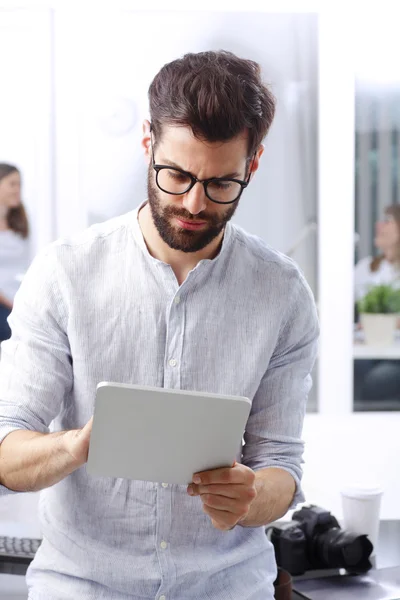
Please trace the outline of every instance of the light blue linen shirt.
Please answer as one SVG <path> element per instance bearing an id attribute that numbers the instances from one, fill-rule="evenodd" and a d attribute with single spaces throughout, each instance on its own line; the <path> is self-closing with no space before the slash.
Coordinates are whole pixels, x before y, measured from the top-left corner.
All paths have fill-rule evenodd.
<path id="1" fill-rule="evenodd" d="M 82 427 L 93 413 L 96 386 L 101 380 L 245 396 L 253 401 L 240 460 L 254 470 L 277 466 L 288 471 L 298 484 L 293 506 L 304 498 L 300 487 L 303 446 L 301 435 L 307 396 L 311 385 L 310 373 L 316 356 L 318 325 L 312 293 L 295 263 L 231 223 L 227 225 L 221 251 L 215 259 L 200 261 L 180 287 L 170 266 L 150 256 L 137 221 L 138 210 L 91 228 L 73 238 L 53 243 L 36 257 L 17 293 L 10 321 L 13 337 L 3 344 L 0 365 L 0 442 L 9 432 L 20 428 L 44 432 Z M 27 573 L 30 600 L 271 600 L 276 570 L 273 548 L 262 527 L 246 528 L 239 526 L 228 532 L 217 531 L 202 510 L 200 497 L 189 497 L 184 486 L 89 476 L 84 466 L 57 484 L 41 492 L 39 505 L 43 542 Z"/>

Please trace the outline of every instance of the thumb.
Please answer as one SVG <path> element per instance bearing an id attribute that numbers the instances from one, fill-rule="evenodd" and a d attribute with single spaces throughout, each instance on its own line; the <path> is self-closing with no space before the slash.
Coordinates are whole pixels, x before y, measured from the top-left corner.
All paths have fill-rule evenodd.
<path id="1" fill-rule="evenodd" d="M 93 415 L 88 422 L 86 424 L 81 430 L 81 433 L 84 435 L 90 435 L 90 434 L 92 430 L 93 420 Z"/>
<path id="2" fill-rule="evenodd" d="M 83 465 L 87 461 L 90 437 L 92 429 L 93 417 L 90 419 L 83 428 L 73 430 L 69 430 L 64 433 L 64 437 L 68 453 L 72 456 L 79 466 Z"/>
<path id="3" fill-rule="evenodd" d="M 93 422 L 93 415 L 88 422 L 81 428 L 77 430 L 76 431 L 76 436 L 80 439 L 89 439 L 91 434 Z"/>
<path id="4" fill-rule="evenodd" d="M 92 416 L 84 427 L 83 429 L 90 429 L 91 431 L 94 417 L 92 414 Z"/>

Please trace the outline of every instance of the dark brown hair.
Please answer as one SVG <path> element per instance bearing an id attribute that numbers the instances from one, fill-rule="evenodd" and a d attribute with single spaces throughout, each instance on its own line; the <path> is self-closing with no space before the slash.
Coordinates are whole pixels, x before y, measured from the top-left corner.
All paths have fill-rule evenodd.
<path id="1" fill-rule="evenodd" d="M 275 98 L 262 81 L 260 66 L 254 61 L 242 59 L 227 51 L 189 53 L 163 66 L 150 85 L 149 92 L 150 112 L 153 132 L 160 140 L 163 124 L 191 127 L 195 137 L 211 142 L 228 141 L 248 129 L 249 136 L 248 158 L 252 157 L 270 128 L 275 113 Z"/>
<path id="2" fill-rule="evenodd" d="M 25 209 L 22 203 L 17 207 L 11 208 L 9 209 L 6 217 L 8 226 L 11 230 L 18 234 L 23 238 L 27 238 L 29 234 L 29 228 L 27 216 Z M 5 163 L 0 163 L 0 181 L 9 175 L 16 172 L 20 174 L 19 168 L 13 165 Z"/>
<path id="3" fill-rule="evenodd" d="M 391 215 L 394 219 L 398 228 L 400 236 L 400 205 L 396 204 L 388 206 L 385 210 L 385 215 Z M 384 255 L 380 255 L 374 258 L 373 258 L 370 264 L 370 271 L 375 272 L 379 270 L 381 264 L 384 259 Z M 396 249 L 395 263 L 400 267 L 400 239 Z"/>

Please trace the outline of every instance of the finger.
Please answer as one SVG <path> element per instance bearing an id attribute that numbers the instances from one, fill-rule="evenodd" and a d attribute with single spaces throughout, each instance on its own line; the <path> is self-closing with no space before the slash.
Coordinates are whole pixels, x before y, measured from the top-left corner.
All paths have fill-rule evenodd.
<path id="1" fill-rule="evenodd" d="M 200 495 L 205 494 L 210 494 L 223 496 L 237 500 L 240 500 L 246 502 L 252 502 L 256 498 L 257 494 L 256 489 L 254 485 L 238 485 L 234 484 L 230 485 L 220 485 L 216 484 L 209 486 L 199 486 L 199 491 Z"/>
<path id="2" fill-rule="evenodd" d="M 232 480 L 234 467 L 226 467 L 228 468 L 223 468 L 206 471 L 200 473 L 194 474 L 193 478 L 193 482 L 198 485 L 201 484 L 205 484 L 207 485 L 215 483 L 242 483 L 238 481 L 236 482 Z"/>
<path id="3" fill-rule="evenodd" d="M 211 484 L 233 484 L 252 483 L 255 478 L 255 473 L 249 468 L 244 465 L 236 463 L 234 467 L 231 467 L 212 470 L 194 474 L 193 481 L 196 484 L 210 485 Z"/>
<path id="4" fill-rule="evenodd" d="M 232 485 L 217 484 L 207 485 L 209 486 L 192 484 L 190 486 L 192 493 L 188 490 L 189 494 L 194 496 L 196 495 L 207 494 L 209 493 L 228 497 L 229 498 L 239 498 L 247 495 L 247 487 L 242 484 L 230 484 Z"/>
<path id="5" fill-rule="evenodd" d="M 248 511 L 248 506 L 244 502 L 240 502 L 236 499 L 228 498 L 224 496 L 215 495 L 211 494 L 205 494 L 201 495 L 201 499 L 204 505 L 222 511 L 224 511 L 240 515 L 241 516 Z"/>

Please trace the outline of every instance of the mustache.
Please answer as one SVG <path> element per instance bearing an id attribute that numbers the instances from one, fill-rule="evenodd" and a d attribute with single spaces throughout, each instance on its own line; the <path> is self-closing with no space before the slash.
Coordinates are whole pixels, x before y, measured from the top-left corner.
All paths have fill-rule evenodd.
<path id="1" fill-rule="evenodd" d="M 165 215 L 169 217 L 176 217 L 183 220 L 187 222 L 196 221 L 204 221 L 208 223 L 212 223 L 215 222 L 215 217 L 209 216 L 203 213 L 200 213 L 196 215 L 193 215 L 190 213 L 179 211 L 172 207 L 168 207 L 164 209 Z"/>

